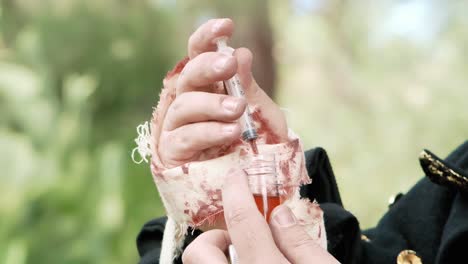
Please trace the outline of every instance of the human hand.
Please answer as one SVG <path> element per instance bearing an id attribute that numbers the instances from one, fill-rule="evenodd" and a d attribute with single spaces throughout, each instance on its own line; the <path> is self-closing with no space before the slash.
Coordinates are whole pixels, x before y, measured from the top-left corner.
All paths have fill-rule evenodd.
<path id="1" fill-rule="evenodd" d="M 180 74 L 176 76 L 174 80 L 165 81 L 165 89 L 175 89 L 175 99 L 168 107 L 163 116 L 157 120 L 156 128 L 154 132 L 159 159 L 165 168 L 177 167 L 188 162 L 206 160 L 223 155 L 228 147 L 240 139 L 241 129 L 237 121 L 244 111 L 247 103 L 257 110 L 257 114 L 269 128 L 266 133 L 259 132 L 259 140 L 271 144 L 279 143 L 287 141 L 287 126 L 283 113 L 279 108 L 264 92 L 257 84 L 251 75 L 252 54 L 247 48 L 238 48 L 232 56 L 216 52 L 216 39 L 223 36 L 231 37 L 234 29 L 234 23 L 229 19 L 213 19 L 200 26 L 191 36 L 188 42 L 188 52 L 189 60 Z M 227 95 L 222 87 L 218 85 L 220 81 L 226 80 L 238 73 L 246 94 L 247 101 Z"/>
<path id="2" fill-rule="evenodd" d="M 224 215 L 227 225 L 227 231 L 218 229 L 205 232 L 195 239 L 185 250 L 182 257 L 183 263 L 229 263 L 226 256 L 229 245 L 233 244 L 237 253 L 239 263 L 293 263 L 297 264 L 308 263 L 339 263 L 332 255 L 313 241 L 302 226 L 298 224 L 295 217 L 289 208 L 284 205 L 277 206 L 272 213 L 269 226 L 258 210 L 248 186 L 246 176 L 242 170 L 231 170 L 227 176 L 222 193 L 224 209 Z"/>
<path id="3" fill-rule="evenodd" d="M 201 26 L 193 33 L 188 42 L 188 58 L 182 61 L 166 76 L 158 105 L 153 114 L 150 139 L 144 137 L 144 147 L 151 146 L 151 171 L 169 217 L 176 223 L 177 232 L 182 232 L 186 225 L 203 230 L 225 228 L 224 220 L 219 213 L 223 211 L 220 195 L 225 173 L 229 168 L 236 166 L 242 153 L 248 153 L 248 148 L 241 139 L 241 129 L 237 121 L 244 111 L 248 103 L 253 111 L 252 115 L 258 131 L 257 143 L 260 151 L 279 153 L 283 167 L 279 172 L 290 186 L 286 190 L 286 200 L 295 205 L 294 209 L 310 208 L 297 215 L 301 222 L 307 222 L 309 234 L 317 234 L 319 240 L 326 241 L 326 238 L 315 231 L 316 226 L 320 229 L 323 224 L 321 210 L 315 205 L 295 200 L 300 185 L 308 183 L 310 179 L 307 174 L 303 155 L 295 155 L 303 150 L 299 140 L 292 132 L 289 136 L 284 114 L 280 109 L 264 92 L 253 79 L 251 71 L 252 55 L 248 49 L 243 48 L 237 49 L 231 56 L 216 51 L 216 40 L 221 37 L 230 37 L 233 32 L 233 22 L 229 19 L 213 19 Z M 239 99 L 226 95 L 220 81 L 229 79 L 237 73 L 244 89 L 246 99 Z M 182 235 L 173 240 L 178 246 L 182 241 Z M 238 155 L 234 154 L 239 149 Z"/>

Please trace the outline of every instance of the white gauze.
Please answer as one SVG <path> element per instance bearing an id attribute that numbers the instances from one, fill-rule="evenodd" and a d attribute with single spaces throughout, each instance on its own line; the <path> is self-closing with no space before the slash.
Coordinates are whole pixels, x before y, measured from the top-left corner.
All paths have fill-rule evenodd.
<path id="1" fill-rule="evenodd" d="M 166 76 L 158 105 L 153 114 L 153 119 L 150 125 L 150 136 L 146 125 L 138 128 L 139 136 L 136 141 L 139 147 L 137 149 L 144 161 L 150 152 L 151 155 L 151 170 L 153 178 L 165 208 L 169 220 L 164 235 L 160 263 L 171 263 L 174 258 L 180 254 L 189 227 L 195 228 L 215 222 L 216 218 L 223 218 L 223 210 L 221 196 L 221 191 L 224 179 L 229 169 L 240 166 L 240 160 L 247 155 L 251 155 L 251 150 L 248 144 L 239 141 L 226 152 L 220 152 L 214 155 L 206 156 L 199 161 L 190 162 L 174 168 L 167 168 L 161 160 L 159 156 L 157 143 L 159 138 L 163 121 L 168 108 L 176 96 L 174 85 L 181 70 L 189 59 L 185 59 L 178 64 L 173 71 Z M 274 152 L 276 159 L 276 169 L 279 179 L 285 184 L 286 198 L 283 203 L 289 207 L 295 215 L 299 223 L 305 227 L 309 235 L 324 249 L 327 245 L 326 234 L 323 219 L 323 213 L 318 204 L 305 199 L 301 199 L 299 193 L 300 186 L 311 182 L 305 167 L 305 159 L 299 138 L 289 129 L 287 142 L 278 144 L 266 144 L 261 134 L 257 141 L 259 153 L 265 154 Z"/>

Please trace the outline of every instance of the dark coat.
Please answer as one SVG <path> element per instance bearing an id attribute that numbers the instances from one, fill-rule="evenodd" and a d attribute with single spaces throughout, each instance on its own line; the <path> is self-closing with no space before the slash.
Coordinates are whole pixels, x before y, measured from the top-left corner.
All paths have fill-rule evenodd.
<path id="1" fill-rule="evenodd" d="M 344 209 L 341 200 L 335 178 L 326 153 L 322 148 L 313 149 L 306 152 L 307 169 L 314 183 L 304 186 L 301 190 L 302 196 L 319 202 L 324 212 L 324 218 L 328 241 L 328 250 L 342 263 L 391 264 L 415 263 L 434 264 L 468 263 L 465 257 L 464 250 L 468 250 L 468 140 L 443 160 L 426 150 L 420 154 L 420 163 L 427 177 L 420 180 L 407 194 L 399 196 L 379 222 L 376 227 L 368 230 L 361 231 L 356 217 Z M 163 232 L 166 219 L 160 218 L 148 222 L 143 228 L 137 238 L 137 246 L 141 258 L 140 263 L 158 263 Z M 186 239 L 186 246 L 201 232 L 197 231 Z M 413 262 L 404 262 L 405 259 L 413 259 Z"/>

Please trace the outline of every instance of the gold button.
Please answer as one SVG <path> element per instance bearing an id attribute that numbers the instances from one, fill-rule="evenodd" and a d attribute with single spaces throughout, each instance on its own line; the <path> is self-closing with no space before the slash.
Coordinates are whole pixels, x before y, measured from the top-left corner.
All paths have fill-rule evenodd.
<path id="1" fill-rule="evenodd" d="M 417 256 L 415 251 L 409 250 L 405 250 L 401 251 L 397 258 L 397 264 L 422 264 L 422 263 L 421 259 Z"/>
<path id="2" fill-rule="evenodd" d="M 366 242 L 370 242 L 371 240 L 365 235 L 361 234 L 361 240 Z"/>

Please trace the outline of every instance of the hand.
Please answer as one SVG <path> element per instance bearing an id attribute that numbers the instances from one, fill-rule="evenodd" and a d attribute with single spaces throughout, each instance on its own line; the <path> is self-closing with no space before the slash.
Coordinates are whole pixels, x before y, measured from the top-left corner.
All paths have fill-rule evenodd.
<path id="1" fill-rule="evenodd" d="M 260 134 L 259 137 L 271 137 L 270 143 L 278 143 L 287 141 L 287 127 L 284 116 L 279 108 L 263 91 L 256 83 L 251 74 L 252 54 L 247 48 L 236 49 L 234 57 L 216 52 L 215 39 L 222 36 L 230 37 L 233 33 L 234 25 L 230 19 L 213 19 L 200 26 L 192 35 L 188 42 L 188 49 L 189 61 L 175 81 L 168 81 L 165 88 L 175 89 L 176 97 L 169 107 L 161 124 L 157 147 L 160 159 L 166 168 L 176 167 L 191 161 L 197 161 L 216 157 L 220 155 L 220 149 L 230 145 L 240 138 L 241 130 L 237 121 L 244 111 L 247 103 L 259 109 L 262 117 L 270 127 L 269 131 L 275 131 L 268 134 Z M 245 90 L 247 101 L 226 95 L 223 89 L 216 84 L 229 78 L 238 73 Z"/>
<path id="2" fill-rule="evenodd" d="M 183 263 L 229 263 L 225 254 L 230 244 L 234 245 L 240 263 L 293 263 L 297 264 L 308 263 L 339 263 L 336 259 L 312 240 L 303 228 L 296 221 L 295 217 L 289 208 L 284 205 L 277 206 L 272 213 L 269 226 L 258 210 L 249 189 L 245 175 L 241 170 L 230 172 L 224 185 L 222 194 L 224 206 L 224 215 L 227 225 L 227 231 L 221 230 L 213 230 L 203 233 L 190 244 L 185 250 L 182 257 Z"/>

